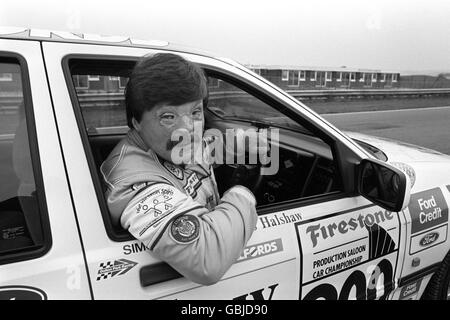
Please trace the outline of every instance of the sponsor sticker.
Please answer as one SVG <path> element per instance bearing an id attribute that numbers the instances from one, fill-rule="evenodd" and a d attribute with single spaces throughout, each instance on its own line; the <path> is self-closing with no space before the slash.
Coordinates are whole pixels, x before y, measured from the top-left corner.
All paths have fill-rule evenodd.
<path id="1" fill-rule="evenodd" d="M 301 213 L 297 213 L 287 214 L 284 211 L 282 214 L 278 213 L 268 216 L 270 215 L 259 217 L 259 220 L 260 224 L 264 229 L 281 225 L 289 223 L 297 222 L 302 220 L 302 216 Z"/>
<path id="2" fill-rule="evenodd" d="M 0 287 L 0 300 L 47 300 L 47 296 L 45 292 L 40 289 L 32 287 L 26 286 L 6 286 L 4 287 Z"/>
<path id="3" fill-rule="evenodd" d="M 442 226 L 417 234 L 411 237 L 410 248 L 410 255 L 414 254 L 419 252 L 433 247 L 440 244 L 445 243 L 447 239 L 447 234 L 448 226 L 447 224 Z"/>
<path id="4" fill-rule="evenodd" d="M 411 284 L 405 285 L 407 286 L 402 287 L 399 298 L 399 300 L 415 300 L 417 296 L 418 291 L 419 291 L 422 279 L 420 279 L 416 282 Z"/>
<path id="5" fill-rule="evenodd" d="M 189 195 L 193 198 L 195 198 L 197 194 L 196 190 L 201 186 L 201 182 L 195 172 L 193 172 L 187 179 L 186 184 L 184 187 L 184 188 Z"/>
<path id="6" fill-rule="evenodd" d="M 434 232 L 426 234 L 421 240 L 420 239 L 419 245 L 423 247 L 429 246 L 430 245 L 436 241 L 439 237 L 439 233 L 435 232 Z"/>
<path id="7" fill-rule="evenodd" d="M 409 210 L 412 220 L 411 229 L 413 234 L 426 230 L 446 222 L 448 222 L 448 207 L 440 188 L 435 188 L 428 190 L 411 195 L 411 198 L 409 206 Z"/>
<path id="8" fill-rule="evenodd" d="M 400 234 L 398 213 L 388 211 L 372 204 L 361 207 L 325 215 L 319 219 L 305 220 L 295 223 L 300 253 L 302 257 L 300 271 L 300 299 L 328 299 L 332 300 L 365 299 L 385 299 L 392 289 L 392 281 L 396 267 Z"/>
<path id="9" fill-rule="evenodd" d="M 199 236 L 200 227 L 200 223 L 197 217 L 192 215 L 183 215 L 174 220 L 170 228 L 170 234 L 172 238 L 175 242 L 183 244 L 187 244 L 192 242 L 196 240 Z"/>
<path id="10" fill-rule="evenodd" d="M 170 162 L 164 161 L 163 164 L 164 167 L 172 174 L 177 178 L 180 180 L 183 180 L 184 178 L 183 170 Z"/>
<path id="11" fill-rule="evenodd" d="M 99 281 L 118 276 L 121 276 L 125 274 L 139 263 L 125 259 L 118 259 L 120 260 L 109 261 L 100 263 L 98 273 L 97 271 L 97 276 L 96 280 Z"/>
<path id="12" fill-rule="evenodd" d="M 144 251 L 148 250 L 144 243 L 140 242 L 135 242 L 133 243 L 124 245 L 123 248 L 123 253 L 124 255 L 128 255 L 138 253 L 144 252 Z"/>
<path id="13" fill-rule="evenodd" d="M 241 255 L 236 262 L 241 262 L 246 260 L 250 260 L 256 258 L 283 251 L 282 239 L 277 239 L 252 245 L 245 247 Z"/>

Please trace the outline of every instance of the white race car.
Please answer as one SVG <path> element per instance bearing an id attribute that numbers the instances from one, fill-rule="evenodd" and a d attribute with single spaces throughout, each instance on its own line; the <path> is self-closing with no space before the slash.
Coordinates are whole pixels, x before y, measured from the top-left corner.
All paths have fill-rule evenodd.
<path id="1" fill-rule="evenodd" d="M 274 299 L 447 299 L 450 295 L 450 245 L 448 226 L 448 208 L 450 201 L 450 157 L 435 151 L 355 133 L 343 133 L 303 104 L 259 75 L 233 61 L 175 46 L 163 41 L 146 41 L 122 37 L 111 37 L 19 28 L 0 28 L 0 299 Z M 204 286 L 191 282 L 157 259 L 125 230 L 113 226 L 105 202 L 99 166 L 127 130 L 123 91 L 129 74 L 138 59 L 144 55 L 158 52 L 173 52 L 201 65 L 208 77 L 209 99 L 206 109 L 206 126 L 224 131 L 231 128 L 277 129 L 279 139 L 270 141 L 278 160 L 274 173 L 265 175 L 268 166 L 223 164 L 215 170 L 220 192 L 237 183 L 245 183 L 251 187 L 257 199 L 258 219 L 257 228 L 237 261 L 215 285 Z"/>

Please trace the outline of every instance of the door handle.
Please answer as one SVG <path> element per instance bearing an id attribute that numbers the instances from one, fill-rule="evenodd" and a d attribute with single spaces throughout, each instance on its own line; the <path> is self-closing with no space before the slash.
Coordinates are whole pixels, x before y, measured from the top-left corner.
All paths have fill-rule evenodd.
<path id="1" fill-rule="evenodd" d="M 140 269 L 140 282 L 142 287 L 144 287 L 162 282 L 171 280 L 179 278 L 183 276 L 170 266 L 166 263 L 162 262 L 157 264 L 145 266 Z"/>

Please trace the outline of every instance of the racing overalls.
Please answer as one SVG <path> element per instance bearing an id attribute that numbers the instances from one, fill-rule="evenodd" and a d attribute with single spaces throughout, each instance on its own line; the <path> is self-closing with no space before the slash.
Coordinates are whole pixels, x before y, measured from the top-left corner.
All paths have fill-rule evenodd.
<path id="1" fill-rule="evenodd" d="M 113 223 L 119 224 L 144 244 L 156 256 L 167 263 L 184 276 L 192 281 L 202 284 L 209 285 L 217 282 L 241 254 L 244 247 L 256 227 L 257 216 L 255 207 L 256 203 L 254 196 L 248 189 L 242 186 L 235 186 L 226 191 L 220 199 L 213 171 L 210 165 L 195 164 L 184 167 L 175 165 L 158 157 L 155 152 L 148 148 L 136 130 L 132 129 L 128 132 L 126 137 L 119 142 L 101 166 L 101 170 L 106 186 L 106 197 Z"/>

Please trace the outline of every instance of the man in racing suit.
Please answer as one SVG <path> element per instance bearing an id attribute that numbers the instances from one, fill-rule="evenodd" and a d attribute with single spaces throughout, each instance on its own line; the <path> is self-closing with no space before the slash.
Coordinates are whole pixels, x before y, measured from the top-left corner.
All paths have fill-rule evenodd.
<path id="1" fill-rule="evenodd" d="M 237 259 L 255 229 L 257 219 L 254 195 L 246 188 L 240 185 L 229 188 L 220 199 L 211 164 L 195 163 L 175 165 L 171 159 L 171 151 L 179 143 L 171 141 L 171 134 L 178 129 L 193 130 L 195 122 L 204 126 L 203 108 L 207 101 L 206 79 L 201 68 L 177 55 L 165 53 L 144 57 L 134 68 L 126 88 L 126 103 L 129 132 L 113 150 L 101 166 L 101 171 L 105 182 L 107 203 L 114 223 L 119 224 L 144 244 L 156 256 L 167 263 L 184 276 L 192 281 L 207 285 L 216 283 Z"/>

